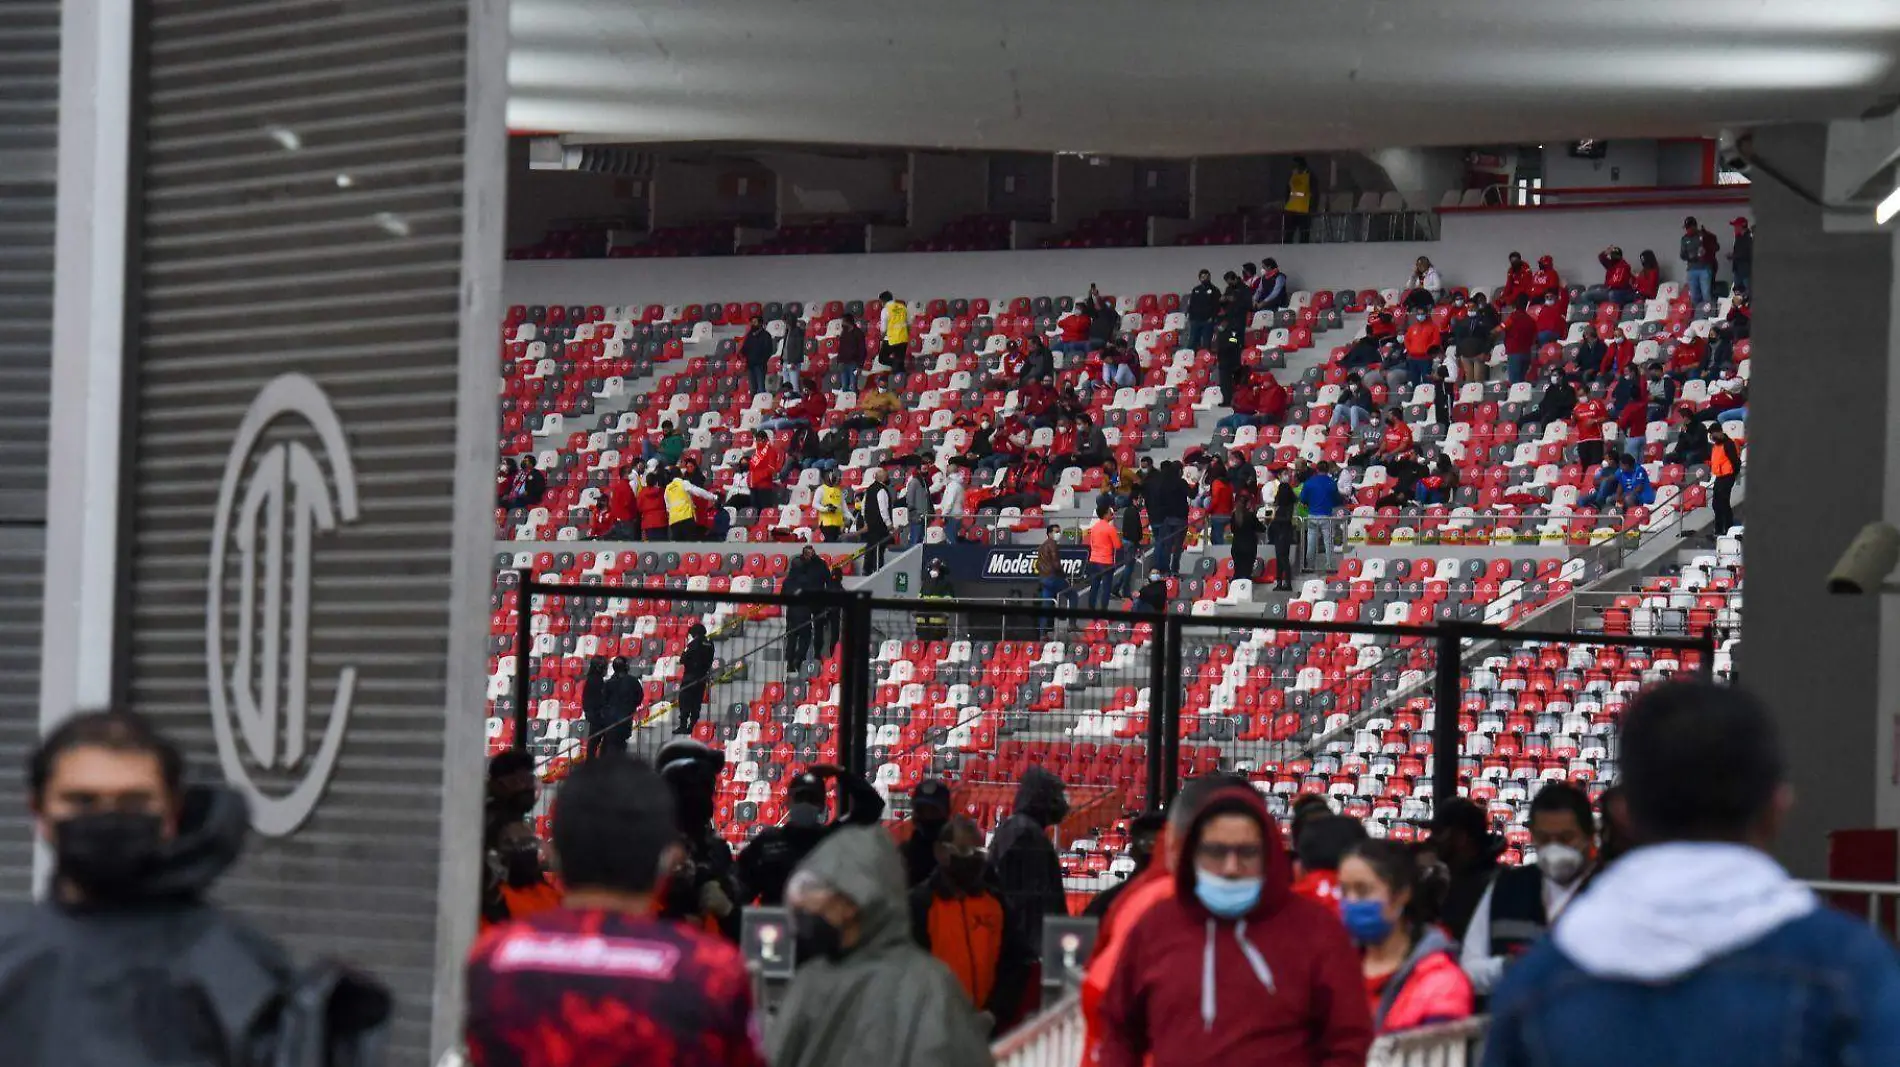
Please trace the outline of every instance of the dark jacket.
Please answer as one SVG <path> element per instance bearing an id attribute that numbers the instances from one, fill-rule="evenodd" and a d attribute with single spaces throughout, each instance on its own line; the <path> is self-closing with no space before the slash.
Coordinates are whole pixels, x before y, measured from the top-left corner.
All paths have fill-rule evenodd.
<path id="1" fill-rule="evenodd" d="M 604 687 L 604 705 L 605 719 L 602 725 L 611 725 L 631 722 L 644 705 L 644 687 L 638 678 L 631 673 L 614 675 L 606 680 Z"/>
<path id="2" fill-rule="evenodd" d="M 607 696 L 608 680 L 604 665 L 597 670 L 591 666 L 584 679 L 582 693 L 583 718 L 593 732 L 607 725 L 612 721 L 608 713 Z"/>
<path id="3" fill-rule="evenodd" d="M 1220 312 L 1222 300 L 1221 290 L 1210 281 L 1199 282 L 1187 295 L 1186 306 L 1186 314 L 1191 320 L 1210 321 Z"/>
<path id="4" fill-rule="evenodd" d="M 1236 281 L 1225 289 L 1222 299 L 1222 316 L 1224 325 L 1233 330 L 1244 330 L 1250 321 L 1253 307 L 1252 290 L 1242 281 Z"/>
<path id="5" fill-rule="evenodd" d="M 1025 770 L 1019 784 L 1012 816 L 999 825 L 990 844 L 991 870 L 1003 892 L 1017 936 L 1029 945 L 1040 946 L 1043 916 L 1067 914 L 1066 897 L 1057 853 L 1045 830 L 1056 823 L 1063 789 L 1060 779 L 1037 765 Z"/>
<path id="6" fill-rule="evenodd" d="M 1011 921 L 1011 909 L 1000 887 L 991 882 L 974 895 L 965 896 L 952 887 L 940 869 L 909 891 L 909 902 L 913 937 L 917 943 L 949 968 L 979 1010 L 987 1011 L 998 1023 L 1015 1019 L 1037 956 L 1037 946 L 1021 942 L 1016 936 L 1021 924 Z M 933 929 L 947 935 L 933 939 Z"/>
<path id="7" fill-rule="evenodd" d="M 845 324 L 841 328 L 838 340 L 838 350 L 840 360 L 856 365 L 863 365 L 869 357 L 865 345 L 865 334 L 862 326 L 857 324 Z"/>
<path id="8" fill-rule="evenodd" d="M 1183 520 L 1188 517 L 1191 504 L 1188 488 L 1183 480 L 1171 474 L 1158 473 L 1146 482 L 1144 492 L 1151 522 L 1157 523 L 1169 518 Z"/>
<path id="9" fill-rule="evenodd" d="M 711 669 L 714 657 L 711 643 L 703 639 L 696 639 L 689 642 L 682 653 L 681 659 L 683 671 L 681 686 L 686 687 L 704 684 Z"/>
<path id="10" fill-rule="evenodd" d="M 845 811 L 834 821 L 826 822 L 824 810 L 801 803 L 793 805 L 784 823 L 762 831 L 737 855 L 735 873 L 742 905 L 756 902 L 774 907 L 783 903 L 785 886 L 796 867 L 836 828 L 846 825 L 877 825 L 885 806 L 881 795 L 861 777 L 844 773 L 836 779 L 845 798 Z"/>
<path id="11" fill-rule="evenodd" d="M 1098 1067 L 1182 1067 L 1219 1064 L 1271 1064 L 1277 1067 L 1363 1067 L 1374 1034 L 1359 956 L 1331 908 L 1293 893 L 1291 861 L 1278 828 L 1255 790 L 1235 786 L 1215 793 L 1199 811 L 1179 846 L 1173 897 L 1155 903 L 1125 930 L 1115 971 L 1103 996 L 1093 1062 Z M 1261 894 L 1252 909 L 1237 919 L 1216 918 L 1196 897 L 1197 865 L 1193 857 L 1203 826 L 1216 815 L 1245 814 L 1261 825 L 1265 852 Z"/>
<path id="12" fill-rule="evenodd" d="M 1475 912 L 1497 870 L 1496 849 L 1488 847 L 1487 854 L 1461 868 L 1453 869 L 1440 912 L 1441 922 L 1455 940 L 1462 940 Z M 1494 838 L 1488 838 L 1487 843 L 1502 844 Z"/>
<path id="13" fill-rule="evenodd" d="M 77 911 L 51 902 L 15 907 L 0 917 L 0 1030 L 9 1067 L 350 1067 L 371 1064 L 393 1004 L 387 992 L 372 979 L 325 964 L 299 973 L 284 949 L 205 900 L 213 882 L 237 860 L 248 828 L 245 801 L 223 788 L 193 788 L 185 796 L 178 836 L 130 904 Z"/>
<path id="14" fill-rule="evenodd" d="M 774 343 L 770 334 L 762 327 L 749 329 L 741 341 L 740 352 L 748 364 L 763 366 L 769 361 L 774 349 Z"/>

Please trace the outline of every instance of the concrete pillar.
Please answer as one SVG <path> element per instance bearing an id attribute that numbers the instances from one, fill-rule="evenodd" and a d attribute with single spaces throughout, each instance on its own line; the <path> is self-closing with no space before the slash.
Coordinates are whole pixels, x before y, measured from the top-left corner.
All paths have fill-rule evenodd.
<path id="1" fill-rule="evenodd" d="M 1820 208 L 1766 177 L 1752 186 L 1752 213 L 1758 228 L 1754 274 L 1755 300 L 1745 495 L 1747 585 L 1742 647 L 1736 661 L 1741 680 L 1765 699 L 1780 718 L 1798 803 L 1779 845 L 1780 856 L 1798 876 L 1824 874 L 1829 831 L 1878 825 L 1877 793 L 1892 776 L 1893 710 L 1880 704 L 1881 612 L 1879 598 L 1830 596 L 1824 577 L 1860 527 L 1881 517 L 1891 455 L 1888 448 L 1889 384 L 1895 353 L 1890 322 L 1895 301 L 1893 239 L 1885 233 L 1824 233 Z M 1803 125 L 1766 128 L 1756 133 L 1756 151 L 1804 189 L 1821 189 L 1826 127 Z"/>

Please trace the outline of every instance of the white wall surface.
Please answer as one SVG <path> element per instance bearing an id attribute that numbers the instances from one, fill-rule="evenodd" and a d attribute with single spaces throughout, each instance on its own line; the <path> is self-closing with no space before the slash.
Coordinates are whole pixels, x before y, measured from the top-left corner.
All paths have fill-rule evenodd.
<path id="1" fill-rule="evenodd" d="M 1645 247 L 1657 251 L 1667 279 L 1679 276 L 1674 254 L 1682 216 L 1697 213 L 1724 235 L 1726 219 L 1749 213 L 1743 205 L 1731 203 L 1610 210 L 1545 209 L 1446 214 L 1439 242 L 1250 246 L 694 259 L 511 261 L 506 264 L 504 294 L 508 303 L 690 303 L 721 293 L 734 299 L 781 300 L 865 299 L 886 288 L 910 298 L 1080 294 L 1094 281 L 1107 293 L 1124 295 L 1188 288 L 1198 268 L 1221 269 L 1272 255 L 1300 287 L 1393 287 L 1403 284 L 1416 255 L 1430 255 L 1448 285 L 1499 286 L 1508 252 L 1518 250 L 1530 259 L 1549 253 L 1566 279 L 1593 284 L 1602 278 L 1595 253 L 1614 242 L 1633 258 Z"/>
<path id="2" fill-rule="evenodd" d="M 948 222 L 960 217 L 984 212 L 987 206 L 989 168 L 987 159 L 979 154 L 962 154 L 915 152 L 910 157 L 909 217 L 914 233 L 933 234 Z"/>
<path id="3" fill-rule="evenodd" d="M 1586 188 L 1616 186 L 1654 186 L 1658 184 L 1658 142 L 1651 140 L 1615 140 L 1607 142 L 1605 157 L 1601 159 L 1576 158 L 1569 155 L 1569 142 L 1546 142 L 1543 155 L 1543 183 L 1546 188 Z"/>

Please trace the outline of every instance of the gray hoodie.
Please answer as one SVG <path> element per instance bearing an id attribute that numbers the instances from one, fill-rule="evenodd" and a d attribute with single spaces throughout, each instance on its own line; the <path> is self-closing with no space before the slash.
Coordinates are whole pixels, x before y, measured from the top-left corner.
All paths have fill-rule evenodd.
<path id="1" fill-rule="evenodd" d="M 839 959 L 818 959 L 803 963 L 768 1033 L 769 1062 L 779 1067 L 975 1067 L 993 1062 L 971 1005 L 950 970 L 912 941 L 902 862 L 888 834 L 880 827 L 843 827 L 830 834 L 798 867 L 831 887 L 860 907 L 860 941 Z"/>

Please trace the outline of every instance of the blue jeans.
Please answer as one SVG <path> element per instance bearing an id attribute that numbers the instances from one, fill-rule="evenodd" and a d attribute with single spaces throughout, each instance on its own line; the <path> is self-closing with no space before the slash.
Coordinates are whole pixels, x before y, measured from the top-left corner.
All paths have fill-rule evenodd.
<path id="1" fill-rule="evenodd" d="M 924 544 L 928 523 L 927 519 L 913 519 L 909 524 L 907 545 L 913 546 Z"/>
<path id="2" fill-rule="evenodd" d="M 860 368 L 859 364 L 848 359 L 843 359 L 837 365 L 837 371 L 841 390 L 855 392 L 858 387 Z"/>
<path id="3" fill-rule="evenodd" d="M 1113 367 L 1104 367 L 1104 376 L 1108 384 L 1118 387 L 1134 387 L 1138 382 L 1132 369 L 1124 364 L 1115 364 Z"/>
<path id="4" fill-rule="evenodd" d="M 1089 341 L 1058 341 L 1052 346 L 1054 351 L 1070 355 L 1086 355 L 1090 348 Z"/>
<path id="5" fill-rule="evenodd" d="M 1507 353 L 1507 380 L 1513 384 L 1520 383 L 1527 380 L 1528 372 L 1532 357 L 1532 353 Z"/>
<path id="6" fill-rule="evenodd" d="M 756 395 L 765 392 L 766 365 L 761 363 L 754 363 L 748 362 L 747 367 L 748 377 L 752 393 Z"/>
<path id="7" fill-rule="evenodd" d="M 1088 604 L 1091 609 L 1102 610 L 1108 606 L 1112 583 L 1108 577 L 1114 565 L 1091 562 L 1087 563 L 1087 579 L 1091 584 Z"/>
<path id="8" fill-rule="evenodd" d="M 1336 519 L 1328 516 L 1314 516 L 1306 523 L 1304 533 L 1305 549 L 1309 568 L 1318 573 L 1323 573 L 1328 569 L 1325 564 L 1331 559 L 1333 552 L 1331 531 Z"/>
<path id="9" fill-rule="evenodd" d="M 1408 383 L 1423 383 L 1429 381 L 1433 360 L 1407 358 L 1406 363 L 1406 371 L 1408 378 Z"/>
<path id="10" fill-rule="evenodd" d="M 1630 289 L 1608 289 L 1602 286 L 1597 286 L 1589 289 L 1584 295 L 1584 299 L 1594 303 L 1609 302 L 1619 305 L 1626 305 L 1633 302 L 1636 297 L 1635 291 Z"/>
<path id="11" fill-rule="evenodd" d="M 1708 266 L 1690 266 L 1687 271 L 1687 285 L 1693 302 L 1698 305 L 1713 302 L 1713 268 Z"/>
<path id="12" fill-rule="evenodd" d="M 1209 542 L 1216 545 L 1224 544 L 1226 531 L 1232 520 L 1231 514 L 1227 516 L 1209 516 Z"/>
<path id="13" fill-rule="evenodd" d="M 1329 426 L 1337 426 L 1343 422 L 1348 424 L 1350 430 L 1357 430 L 1368 421 L 1369 415 L 1365 409 L 1355 405 L 1341 404 L 1335 407 L 1329 422 Z"/>
<path id="14" fill-rule="evenodd" d="M 978 469 L 987 472 L 992 472 L 1003 467 L 1009 466 L 1016 458 L 1013 453 L 994 453 L 978 460 L 976 464 Z"/>
<path id="15" fill-rule="evenodd" d="M 779 416 L 764 421 L 760 424 L 760 428 L 769 431 L 776 431 L 796 428 L 800 427 L 809 428 L 810 424 L 809 420 Z"/>
<path id="16" fill-rule="evenodd" d="M 1260 421 L 1259 416 L 1241 413 L 1235 413 L 1217 420 L 1217 428 L 1228 430 L 1236 430 L 1241 427 L 1259 425 Z M 1334 418 L 1337 419 L 1337 411 Z"/>
<path id="17" fill-rule="evenodd" d="M 1730 422 L 1745 422 L 1748 412 L 1747 404 L 1743 406 L 1726 410 L 1717 415 L 1717 423 Z"/>
<path id="18" fill-rule="evenodd" d="M 1042 600 L 1049 606 L 1055 606 L 1058 597 L 1066 587 L 1066 580 L 1060 577 L 1052 578 L 1045 577 L 1039 580 L 1039 589 Z M 1040 617 L 1038 623 L 1038 633 L 1047 635 L 1053 627 L 1053 620 L 1046 615 Z"/>
<path id="19" fill-rule="evenodd" d="M 1190 319 L 1187 340 L 1189 348 L 1198 352 L 1211 346 L 1214 333 L 1214 322 L 1210 320 L 1194 320 Z"/>
<path id="20" fill-rule="evenodd" d="M 1118 572 L 1114 586 L 1114 596 L 1124 598 L 1130 596 L 1135 561 L 1140 553 L 1139 545 L 1124 544 L 1118 553 L 1117 566 Z"/>

